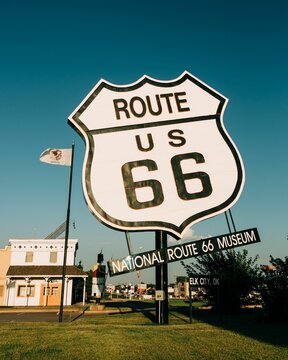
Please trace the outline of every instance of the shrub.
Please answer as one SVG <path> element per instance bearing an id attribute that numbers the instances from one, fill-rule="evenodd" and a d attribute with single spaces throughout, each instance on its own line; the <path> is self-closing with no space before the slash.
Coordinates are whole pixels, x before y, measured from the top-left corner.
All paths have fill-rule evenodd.
<path id="1" fill-rule="evenodd" d="M 217 252 L 197 257 L 196 262 L 186 266 L 182 261 L 182 263 L 189 277 L 196 274 L 201 275 L 208 275 L 220 278 L 220 288 L 213 287 L 207 288 L 207 293 L 210 300 L 213 305 L 218 304 L 218 295 L 220 295 L 220 301 L 221 311 L 228 312 L 235 312 L 239 310 L 242 305 L 246 304 L 249 300 L 253 301 L 253 292 L 255 295 L 261 276 L 261 268 L 255 264 L 258 259 L 258 255 L 254 259 L 248 256 L 248 251 L 246 250 L 236 252 L 233 250 L 228 250 L 224 252 Z"/>
<path id="2" fill-rule="evenodd" d="M 278 258 L 274 259 L 270 254 L 270 262 L 273 266 L 263 266 L 262 269 L 264 273 L 264 280 L 263 285 L 261 289 L 262 298 L 264 302 L 264 308 L 271 319 L 275 320 L 279 320 L 288 321 L 288 256 L 283 260 Z"/>

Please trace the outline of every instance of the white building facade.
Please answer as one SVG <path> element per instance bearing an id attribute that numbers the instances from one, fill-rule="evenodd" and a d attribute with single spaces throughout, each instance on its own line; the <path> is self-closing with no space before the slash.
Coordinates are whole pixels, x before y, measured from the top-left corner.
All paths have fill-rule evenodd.
<path id="1" fill-rule="evenodd" d="M 64 251 L 64 239 L 11 239 L 9 243 L 11 250 L 10 265 L 6 277 L 6 284 L 7 284 L 5 306 L 46 306 L 59 305 L 61 297 L 62 278 Z M 85 300 L 85 291 L 87 274 L 81 269 L 75 266 L 75 258 L 78 245 L 78 240 L 72 239 L 68 239 L 64 295 L 64 305 L 71 305 L 72 301 L 73 278 L 83 278 L 83 303 Z"/>
<path id="2" fill-rule="evenodd" d="M 99 297 L 103 297 L 104 295 L 106 276 L 106 269 L 105 265 L 102 265 L 98 263 L 93 266 L 92 271 L 92 283 L 91 296 Z"/>

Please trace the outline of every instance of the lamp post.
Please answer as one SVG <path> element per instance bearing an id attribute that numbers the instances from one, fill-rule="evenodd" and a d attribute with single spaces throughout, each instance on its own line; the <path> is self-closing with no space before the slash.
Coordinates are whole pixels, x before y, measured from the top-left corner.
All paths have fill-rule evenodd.
<path id="1" fill-rule="evenodd" d="M 25 278 L 26 286 L 26 306 L 28 306 L 29 297 L 31 289 L 29 286 L 30 284 L 30 278 L 28 277 Z"/>

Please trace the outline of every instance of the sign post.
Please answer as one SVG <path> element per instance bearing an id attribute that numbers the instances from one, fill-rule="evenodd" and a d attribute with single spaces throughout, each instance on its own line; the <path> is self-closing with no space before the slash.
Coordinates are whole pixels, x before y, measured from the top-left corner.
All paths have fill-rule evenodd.
<path id="1" fill-rule="evenodd" d="M 64 299 L 65 289 L 66 266 L 67 256 L 68 247 L 69 235 L 70 213 L 71 196 L 72 188 L 72 186 L 73 166 L 74 160 L 74 151 L 75 145 L 73 141 L 72 145 L 71 156 L 71 162 L 69 180 L 68 201 L 67 209 L 66 222 L 65 236 L 64 247 L 63 261 L 62 274 L 61 294 L 60 303 L 59 315 L 58 319 L 61 323 L 63 320 Z M 66 287 L 66 291 L 68 291 L 67 289 Z"/>
<path id="2" fill-rule="evenodd" d="M 193 309 L 192 300 L 192 292 L 190 282 L 189 285 L 189 312 L 190 324 L 192 324 L 192 313 Z"/>
<path id="3" fill-rule="evenodd" d="M 156 306 L 156 318 L 159 324 L 163 325 L 164 324 L 168 324 L 168 316 L 169 312 L 168 307 L 168 263 L 161 263 L 160 265 L 156 266 L 155 270 L 156 280 L 156 292 L 160 290 L 160 293 L 164 293 L 164 299 L 162 298 L 157 299 L 157 296 L 155 296 L 155 300 L 159 303 Z M 156 250 L 167 249 L 167 233 L 163 231 L 156 231 L 155 236 L 155 246 Z"/>

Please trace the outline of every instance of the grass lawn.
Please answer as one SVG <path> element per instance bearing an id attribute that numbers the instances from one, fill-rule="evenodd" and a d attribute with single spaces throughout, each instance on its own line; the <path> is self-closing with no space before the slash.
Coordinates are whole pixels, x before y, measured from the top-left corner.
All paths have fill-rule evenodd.
<path id="1" fill-rule="evenodd" d="M 194 310 L 192 324 L 190 324 L 186 304 L 182 301 L 172 305 L 169 317 L 169 325 L 158 325 L 150 321 L 155 314 L 154 309 L 148 303 L 138 307 L 137 302 L 133 302 L 138 310 L 132 313 L 123 313 L 111 315 L 86 315 L 73 322 L 61 323 L 0 323 L 0 359 L 55 359 L 113 359 L 117 360 L 142 359 L 177 359 L 181 360 L 190 359 L 222 359 L 267 359 L 271 360 L 280 359 L 288 359 L 288 324 L 256 322 L 256 313 L 252 311 L 245 311 L 241 314 L 236 316 L 224 316 L 220 320 L 218 315 L 206 310 Z"/>

